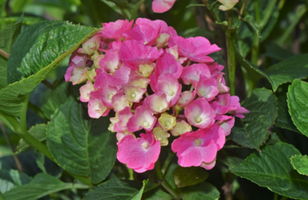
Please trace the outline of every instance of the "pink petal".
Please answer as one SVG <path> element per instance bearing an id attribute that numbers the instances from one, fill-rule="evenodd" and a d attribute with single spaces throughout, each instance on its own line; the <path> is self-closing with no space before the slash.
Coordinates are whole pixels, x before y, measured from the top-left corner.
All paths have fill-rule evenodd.
<path id="1" fill-rule="evenodd" d="M 175 2 L 175 0 L 154 0 L 152 3 L 152 8 L 154 12 L 158 13 L 162 13 L 167 11 L 172 7 Z"/>

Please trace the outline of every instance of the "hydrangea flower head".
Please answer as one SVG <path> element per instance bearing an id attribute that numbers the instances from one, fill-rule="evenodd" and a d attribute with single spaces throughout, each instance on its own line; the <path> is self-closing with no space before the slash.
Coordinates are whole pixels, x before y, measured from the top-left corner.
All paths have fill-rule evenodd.
<path id="1" fill-rule="evenodd" d="M 77 84 L 84 83 L 80 88 L 80 100 L 88 105 L 88 113 L 90 117 L 95 118 L 110 116 L 110 123 L 108 129 L 116 134 L 118 149 L 117 157 L 120 162 L 125 164 L 136 172 L 142 173 L 148 170 L 152 170 L 160 154 L 161 146 L 168 148 L 169 144 L 178 157 L 178 164 L 184 167 L 199 166 L 209 170 L 215 166 L 217 153 L 224 145 L 226 136 L 230 134 L 236 117 L 243 118 L 248 111 L 240 105 L 238 97 L 229 95 L 229 89 L 225 84 L 223 66 L 216 63 L 209 55 L 221 49 L 215 44 L 211 44 L 206 38 L 200 37 L 185 38 L 178 36 L 174 29 L 161 20 L 152 21 L 148 19 L 140 18 L 135 21 L 121 20 L 103 24 L 102 30 L 87 41 L 71 55 L 69 67 L 65 75 L 65 80 Z M 174 0 L 156 0 L 152 3 L 161 11 L 165 10 L 173 5 Z"/>

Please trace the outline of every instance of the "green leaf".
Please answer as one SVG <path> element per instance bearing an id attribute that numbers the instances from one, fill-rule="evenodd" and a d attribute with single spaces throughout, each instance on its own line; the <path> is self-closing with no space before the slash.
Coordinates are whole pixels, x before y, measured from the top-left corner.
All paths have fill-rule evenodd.
<path id="1" fill-rule="evenodd" d="M 57 110 L 53 116 L 51 121 L 48 126 L 47 133 L 47 146 L 58 164 L 64 169 L 74 174 L 82 176 L 89 176 L 95 185 L 105 179 L 111 170 L 116 159 L 116 154 L 117 150 L 115 134 L 108 131 L 109 118 L 92 119 L 88 119 L 87 115 L 84 111 L 81 104 L 78 103 L 71 98 Z"/>
<path id="2" fill-rule="evenodd" d="M 45 141 L 47 136 L 46 137 L 46 133 L 47 125 L 45 124 L 38 124 L 38 125 L 31 127 L 28 132 L 35 138 L 40 141 Z M 31 146 L 30 145 L 22 139 L 20 139 L 19 143 L 16 149 L 16 152 L 17 154 L 23 151 L 27 148 Z"/>
<path id="3" fill-rule="evenodd" d="M 294 155 L 301 154 L 296 148 L 291 145 L 284 143 L 278 143 L 274 145 L 269 145 L 264 148 L 258 155 L 254 154 L 251 155 L 243 162 L 236 167 L 235 167 L 230 170 L 236 175 L 249 180 L 259 185 L 259 186 L 266 187 L 272 191 L 281 195 L 297 199 L 307 199 L 308 195 L 308 181 L 305 176 L 299 175 L 293 168 L 290 162 L 290 158 Z"/>
<path id="4" fill-rule="evenodd" d="M 165 173 L 165 178 L 168 183 L 171 187 L 175 189 L 176 187 L 174 180 L 174 174 L 175 170 L 179 165 L 175 162 L 171 162 L 170 166 L 169 164 L 168 170 Z"/>
<path id="5" fill-rule="evenodd" d="M 22 25 L 21 21 L 16 22 L 18 23 L 12 24 L 7 24 L 5 28 L 5 29 L 0 31 L 0 49 L 4 51 L 9 54 L 10 54 L 12 46 L 14 43 L 21 30 L 21 25 Z M 0 55 L 0 75 L 1 73 L 0 80 L 0 88 L 2 88 L 6 86 L 7 84 L 7 67 L 8 59 L 3 57 L 4 56 Z"/>
<path id="6" fill-rule="evenodd" d="M 289 130 L 296 132 L 299 132 L 295 126 L 292 120 L 288 110 L 286 98 L 286 94 L 284 98 L 284 96 L 279 96 L 278 99 L 278 116 L 276 121 L 275 126 L 278 127 Z"/>
<path id="7" fill-rule="evenodd" d="M 250 111 L 251 113 L 245 114 L 245 118 L 241 120 L 243 124 L 243 127 L 234 127 L 230 136 L 231 139 L 237 143 L 250 148 L 254 148 L 258 150 L 261 144 L 265 142 L 271 132 L 270 129 L 274 122 L 277 116 L 277 104 L 275 95 L 269 90 L 263 88 L 259 88 L 254 90 L 251 95 L 244 100 L 242 104 L 243 107 Z"/>
<path id="8" fill-rule="evenodd" d="M 307 102 L 308 94 L 308 83 L 297 79 L 292 82 L 292 83 L 288 90 L 287 97 L 288 106 L 291 117 L 294 124 L 298 129 L 303 134 L 308 137 L 308 106 Z"/>
<path id="9" fill-rule="evenodd" d="M 36 200 L 49 194 L 57 192 L 62 190 L 78 188 L 82 189 L 86 189 L 88 187 L 86 186 L 74 183 L 65 183 L 52 176 L 45 174 L 39 174 L 34 177 L 34 178 L 30 183 L 22 186 L 17 187 L 5 193 L 4 192 L 4 196 L 5 200 Z"/>
<path id="10" fill-rule="evenodd" d="M 206 170 L 202 168 L 198 167 L 192 167 L 186 168 L 178 166 L 175 170 L 174 174 L 174 178 L 176 186 L 179 188 L 195 185 L 199 183 L 205 181 L 208 176 L 208 174 Z"/>
<path id="11" fill-rule="evenodd" d="M 291 162 L 293 166 L 294 169 L 298 171 L 299 174 L 300 172 L 300 174 L 308 176 L 308 156 L 306 155 L 296 155 L 292 157 L 291 158 Z"/>
<path id="12" fill-rule="evenodd" d="M 41 109 L 46 117 L 50 119 L 51 117 L 54 113 L 63 103 L 65 103 L 69 96 L 69 89 L 72 90 L 72 88 L 69 88 L 69 84 L 65 82 L 64 82 L 53 90 L 48 90 L 43 94 L 41 102 Z"/>
<path id="13" fill-rule="evenodd" d="M 19 172 L 20 171 L 14 170 L 1 170 L 0 173 L 0 192 L 3 193 L 4 193 L 18 186 L 20 186 L 28 183 L 32 180 L 31 179 L 27 174 Z"/>
<path id="14" fill-rule="evenodd" d="M 141 5 L 144 1 L 145 0 L 101 0 L 104 2 L 112 8 L 117 12 L 122 15 L 126 18 L 130 19 L 135 19 L 137 18 L 137 14 L 139 9 Z M 110 4 L 110 2 L 114 3 L 118 8 L 116 8 Z M 118 10 L 118 9 L 121 11 L 120 13 Z"/>
<path id="15" fill-rule="evenodd" d="M 8 82 L 11 83 L 21 80 L 37 73 L 45 67 L 51 67 L 56 66 L 70 53 L 79 46 L 80 41 L 84 40 L 85 37 L 88 37 L 91 32 L 96 32 L 96 29 L 82 26 L 60 21 L 44 21 L 35 24 L 27 28 L 20 36 L 17 40 L 12 49 L 12 54 L 9 59 L 8 64 Z"/>
<path id="16" fill-rule="evenodd" d="M 45 155 L 41 152 L 37 151 L 36 154 L 36 162 L 37 166 L 41 169 L 43 173 L 47 173 L 46 169 L 44 165 L 45 161 Z"/>
<path id="17" fill-rule="evenodd" d="M 247 70 L 250 79 L 251 79 L 255 81 L 262 77 L 267 78 L 269 82 L 271 82 L 270 81 L 267 75 L 261 70 L 257 67 L 255 66 L 245 59 L 243 53 L 241 53 L 239 49 L 235 48 L 236 49 L 235 53 L 236 59 L 241 65 L 242 66 Z"/>
<path id="18" fill-rule="evenodd" d="M 140 191 L 140 187 L 142 191 L 145 183 L 143 183 L 143 187 L 139 182 L 133 181 L 131 181 L 114 179 L 108 181 L 101 184 L 89 191 L 83 199 L 84 200 L 108 200 L 113 199 L 126 200 L 130 200 L 134 198 Z"/>
<path id="19" fill-rule="evenodd" d="M 172 200 L 173 198 L 172 196 L 160 189 L 156 191 L 153 194 L 149 195 L 146 196 L 145 194 L 145 200 L 159 200 L 157 199 L 166 200 Z"/>
<path id="20" fill-rule="evenodd" d="M 208 183 L 204 182 L 201 183 L 197 185 L 186 187 L 181 189 L 182 197 L 183 200 L 218 200 L 220 196 L 220 194 L 218 190 L 212 185 Z"/>
<path id="21" fill-rule="evenodd" d="M 264 54 L 262 54 L 271 58 L 277 59 L 277 60 L 281 61 L 292 56 L 294 56 L 294 54 L 288 50 L 281 47 L 274 43 L 271 43 L 265 46 L 266 50 L 266 53 Z"/>
<path id="22" fill-rule="evenodd" d="M 148 180 L 143 180 L 143 185 L 141 189 L 139 191 L 132 199 L 133 200 L 141 200 L 142 196 L 144 192 L 145 187 L 148 182 Z"/>
<path id="23" fill-rule="evenodd" d="M 51 21 L 45 21 L 29 27 L 17 40 L 12 50 L 11 63 L 18 63 L 17 60 L 20 60 L 19 64 L 10 67 L 12 68 L 21 70 L 21 72 L 15 74 L 13 69 L 9 70 L 14 74 L 11 78 L 12 80 L 21 78 L 22 71 L 24 73 L 24 68 L 20 68 L 21 66 L 25 67 L 26 61 L 34 62 L 34 60 L 39 59 L 37 64 L 33 65 L 27 73 L 27 75 L 32 73 L 33 67 L 39 67 L 35 70 L 40 70 L 34 75 L 32 75 L 22 81 L 11 84 L 0 90 L 0 111 L 8 115 L 19 117 L 22 105 L 25 100 L 25 96 L 33 91 L 33 90 L 41 81 L 45 79 L 49 72 L 56 68 L 59 63 L 68 55 L 74 51 L 78 47 L 86 40 L 98 31 L 94 29 L 77 25 L 73 25 L 65 22 Z M 50 37 L 46 39 L 47 33 L 38 34 L 42 31 L 55 26 L 53 25 L 58 25 L 53 29 L 49 31 L 54 34 L 57 30 L 59 35 L 49 35 Z M 49 65 L 43 65 L 48 63 L 45 62 L 50 62 Z M 73 42 L 70 38 L 76 39 Z M 63 52 L 64 49 L 69 49 L 65 52 Z M 38 63 L 42 64 L 41 66 L 37 66 Z M 38 38 L 33 38 L 34 34 Z M 18 57 L 15 61 L 13 57 Z M 70 45 L 67 41 L 71 41 Z M 21 46 L 25 48 L 17 48 Z M 40 51 L 43 47 L 44 51 Z M 63 54 L 59 54 L 60 50 Z M 41 30 L 36 28 L 43 28 Z M 31 52 L 24 52 L 27 50 Z M 55 60 L 48 60 L 53 58 Z M 46 25 L 45 29 L 43 25 Z M 49 43 L 49 39 L 52 39 Z M 48 59 L 42 60 L 48 57 Z M 48 54 L 43 54 L 43 52 Z"/>
<path id="24" fill-rule="evenodd" d="M 308 54 L 302 54 L 293 56 L 286 59 L 274 65 L 269 68 L 264 72 L 247 61 L 241 54 L 237 48 L 236 50 L 236 58 L 239 63 L 247 70 L 249 75 L 252 79 L 257 80 L 261 77 L 263 77 L 267 79 L 271 84 L 274 92 L 276 91 L 281 84 L 285 83 L 290 82 L 296 78 L 303 79 L 308 77 L 308 65 L 306 59 L 308 55 Z"/>
<path id="25" fill-rule="evenodd" d="M 259 38 L 262 38 L 262 36 L 261 36 L 259 28 L 256 23 L 253 16 L 249 15 L 247 15 L 244 17 L 244 21 L 248 23 L 253 30 L 255 31 Z"/>
<path id="26" fill-rule="evenodd" d="M 308 54 L 299 54 L 301 55 L 296 55 L 282 61 L 272 66 L 265 71 L 265 72 L 270 79 L 274 91 L 276 91 L 279 85 L 289 82 L 297 78 L 299 79 L 303 79 L 308 77 L 308 65 L 307 60 Z"/>

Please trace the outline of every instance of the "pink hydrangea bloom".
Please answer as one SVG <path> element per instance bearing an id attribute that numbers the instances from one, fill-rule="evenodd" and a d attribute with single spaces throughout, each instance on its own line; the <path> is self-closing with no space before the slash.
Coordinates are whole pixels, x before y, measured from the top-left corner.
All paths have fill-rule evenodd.
<path id="1" fill-rule="evenodd" d="M 168 147 L 170 134 L 174 137 L 171 147 L 178 157 L 178 162 L 182 167 L 199 166 L 209 170 L 215 166 L 217 151 L 221 149 L 225 142 L 225 137 L 230 134 L 235 121 L 235 117 L 242 117 L 249 111 L 241 107 L 238 96 L 230 96 L 222 71 L 224 67 L 212 61 L 215 61 L 208 55 L 221 49 L 218 46 L 209 42 L 205 37 L 194 37 L 185 39 L 177 35 L 176 31 L 163 21 L 138 18 L 135 23 L 124 20 L 102 24 L 104 29 L 84 43 L 71 56 L 69 66 L 65 75 L 65 80 L 77 84 L 84 83 L 80 88 L 80 100 L 88 104 L 88 113 L 91 118 L 99 118 L 109 115 L 111 122 L 108 129 L 116 134 L 118 142 L 118 160 L 137 172 L 141 173 L 152 169 L 160 154 L 160 146 Z M 174 4 L 175 0 L 154 0 L 153 7 L 161 11 L 168 9 Z"/>
<path id="2" fill-rule="evenodd" d="M 150 133 L 144 134 L 140 134 L 140 138 L 136 138 L 131 135 L 127 135 L 122 138 L 120 142 L 117 143 L 118 147 L 117 157 L 119 161 L 125 164 L 130 168 L 134 170 L 139 173 L 145 172 L 145 171 L 153 169 L 157 160 L 159 156 L 161 147 L 160 142 L 155 140 L 153 133 Z"/>

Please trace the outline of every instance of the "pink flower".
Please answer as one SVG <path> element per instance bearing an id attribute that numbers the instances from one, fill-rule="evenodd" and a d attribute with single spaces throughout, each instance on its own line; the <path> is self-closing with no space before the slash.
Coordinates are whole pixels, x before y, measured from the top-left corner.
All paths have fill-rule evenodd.
<path id="1" fill-rule="evenodd" d="M 207 128 L 213 125 L 215 121 L 215 114 L 213 110 L 207 100 L 203 99 L 204 98 L 200 98 L 193 101 L 189 104 L 186 107 L 184 111 L 185 115 L 185 116 L 191 125 L 195 126 L 202 129 Z"/>
<path id="2" fill-rule="evenodd" d="M 134 116 L 130 118 L 127 124 L 127 127 L 130 132 L 133 132 L 138 131 L 144 128 L 147 131 L 151 131 L 153 128 L 157 120 L 155 116 L 154 117 L 152 112 L 148 107 L 144 106 L 138 106 L 136 109 L 135 114 Z"/>
<path id="3" fill-rule="evenodd" d="M 168 73 L 172 75 L 177 79 L 180 78 L 181 75 L 183 70 L 183 66 L 176 61 L 174 56 L 172 54 L 166 53 L 163 56 L 157 59 L 155 71 L 155 75 L 157 78 L 161 75 L 165 73 Z"/>
<path id="4" fill-rule="evenodd" d="M 206 100 L 210 101 L 214 99 L 219 92 L 219 89 L 218 89 L 216 80 L 213 78 L 208 78 L 203 76 L 202 75 L 198 84 L 197 85 L 197 89 L 196 87 L 197 92 L 200 97 L 204 97 Z"/>
<path id="5" fill-rule="evenodd" d="M 110 120 L 113 124 L 113 128 L 112 131 L 115 132 L 123 132 L 127 130 L 127 123 L 129 120 L 133 115 L 130 110 L 130 107 L 125 107 L 124 109 L 117 113 L 116 112 L 116 117 L 112 118 L 110 118 Z"/>
<path id="6" fill-rule="evenodd" d="M 80 48 L 76 51 L 79 53 L 91 55 L 94 54 L 95 51 L 99 48 L 100 44 L 100 36 L 97 34 L 95 35 L 88 40 L 82 44 L 82 48 Z"/>
<path id="7" fill-rule="evenodd" d="M 160 142 L 155 140 L 152 132 L 145 134 L 140 134 L 140 138 L 135 139 L 133 135 L 127 135 L 122 138 L 120 142 L 117 143 L 118 147 L 117 157 L 120 162 L 126 164 L 130 168 L 139 173 L 142 173 L 148 170 L 152 170 L 159 156 L 161 147 Z"/>
<path id="8" fill-rule="evenodd" d="M 164 21 L 160 20 L 154 20 L 154 21 L 144 18 L 138 18 L 135 23 L 134 27 L 130 30 L 125 33 L 124 36 L 129 39 L 132 40 L 138 41 L 144 44 L 145 45 L 151 45 L 155 43 L 157 38 L 159 37 L 159 33 L 162 25 L 163 26 L 168 27 L 166 23 Z"/>
<path id="9" fill-rule="evenodd" d="M 154 12 L 158 13 L 162 13 L 167 11 L 172 7 L 175 2 L 175 0 L 154 0 L 152 3 L 152 8 Z"/>
<path id="10" fill-rule="evenodd" d="M 94 92 L 94 87 L 91 81 L 89 79 L 84 86 L 80 87 L 79 91 L 80 89 L 80 101 L 84 102 L 88 102 L 90 98 L 90 94 L 93 90 Z"/>
<path id="11" fill-rule="evenodd" d="M 184 56 L 185 56 L 191 60 L 197 62 L 201 62 L 210 63 L 214 61 L 211 57 L 207 56 L 207 55 L 215 52 L 221 50 L 216 44 L 211 45 L 209 41 L 206 38 L 202 37 L 192 37 L 185 39 L 183 37 L 179 36 L 171 36 L 168 43 L 170 47 L 177 45 L 179 49 L 179 52 Z"/>
<path id="12" fill-rule="evenodd" d="M 112 74 L 119 68 L 120 64 L 119 55 L 119 51 L 116 49 L 111 49 L 107 51 L 105 55 L 99 62 L 99 66 L 107 72 Z"/>
<path id="13" fill-rule="evenodd" d="M 150 64 L 163 54 L 163 53 L 162 49 L 158 50 L 157 47 L 145 46 L 141 43 L 137 41 L 133 40 L 129 40 L 122 43 L 120 51 L 120 59 L 129 67 L 133 69 L 138 69 L 139 64 Z"/>
<path id="14" fill-rule="evenodd" d="M 181 93 L 179 98 L 177 102 L 177 105 L 181 106 L 179 107 L 184 107 L 188 104 L 193 100 L 194 100 L 195 96 L 196 96 L 196 92 L 195 91 L 191 92 L 189 91 L 185 91 Z"/>
<path id="15" fill-rule="evenodd" d="M 107 116 L 110 110 L 103 104 L 102 100 L 90 97 L 90 99 L 88 103 L 88 113 L 91 118 L 96 118 L 96 119 L 101 117 L 102 116 Z"/>
<path id="16" fill-rule="evenodd" d="M 168 73 L 164 73 L 166 74 L 162 74 L 158 79 L 156 86 L 155 86 L 158 93 L 160 94 L 162 93 L 166 95 L 166 98 L 170 106 L 174 105 L 178 99 L 181 92 L 181 85 L 179 84 L 177 79 L 172 75 Z"/>
<path id="17" fill-rule="evenodd" d="M 102 23 L 103 26 L 103 30 L 99 32 L 103 38 L 116 39 L 120 39 L 122 38 L 122 34 L 127 31 L 130 30 L 133 23 L 133 21 L 129 22 L 126 18 L 126 20 L 117 20 L 116 22 Z"/>
<path id="18" fill-rule="evenodd" d="M 233 127 L 235 122 L 235 118 L 233 116 L 221 115 L 217 115 L 216 118 L 216 120 L 219 120 L 215 123 L 219 124 L 219 126 L 223 128 L 224 131 L 226 136 L 230 134 L 231 132 L 232 127 Z"/>
<path id="19" fill-rule="evenodd" d="M 225 135 L 223 130 L 219 125 L 215 125 L 209 129 L 200 129 L 195 132 L 185 133 L 178 138 L 174 140 L 171 147 L 174 152 L 177 153 L 179 165 L 183 167 L 199 166 L 203 167 L 207 169 L 211 169 L 215 165 L 208 165 L 215 160 L 217 153 L 223 146 L 225 142 Z"/>
<path id="20" fill-rule="evenodd" d="M 192 84 L 195 88 L 196 87 L 199 81 L 201 75 L 205 77 L 210 78 L 211 76 L 210 70 L 206 64 L 194 64 L 189 66 L 188 66 L 183 69 L 183 73 L 182 73 L 181 77 L 184 83 L 184 84 L 188 85 Z"/>
<path id="21" fill-rule="evenodd" d="M 243 107 L 242 108 L 239 101 L 239 97 L 237 96 L 231 96 L 230 101 L 230 105 L 228 113 L 235 115 L 235 116 L 240 118 L 244 118 L 246 117 L 242 114 L 249 113 L 249 111 Z"/>
<path id="22" fill-rule="evenodd" d="M 146 97 L 144 101 L 148 108 L 150 108 L 153 113 L 161 113 L 167 110 L 169 107 L 168 101 L 166 100 L 166 96 L 163 92 L 162 94 L 153 94 Z"/>

